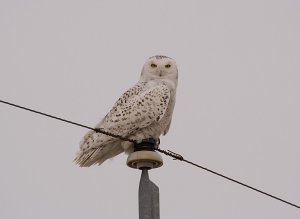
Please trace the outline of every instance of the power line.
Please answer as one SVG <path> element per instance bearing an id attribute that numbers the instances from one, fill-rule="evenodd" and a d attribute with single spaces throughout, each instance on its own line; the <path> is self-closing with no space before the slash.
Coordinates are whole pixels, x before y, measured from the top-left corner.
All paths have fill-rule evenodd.
<path id="1" fill-rule="evenodd" d="M 160 149 L 155 149 L 158 151 L 174 158 L 174 160 L 179 160 L 190 164 L 202 169 L 218 176 L 224 178 L 228 180 L 255 191 L 270 197 L 279 201 L 283 202 L 292 206 L 300 209 L 300 206 L 297 205 L 282 199 L 271 194 L 267 193 L 263 191 L 248 185 L 232 178 L 226 176 L 215 171 L 209 169 L 198 164 L 192 162 L 185 159 L 180 155 L 169 150 L 167 151 Z"/>
<path id="2" fill-rule="evenodd" d="M 164 150 L 157 148 L 155 150 L 159 151 L 159 152 L 171 157 L 173 157 L 175 161 L 176 160 L 182 161 L 202 169 L 218 176 L 223 178 L 240 185 L 257 192 L 262 194 L 279 201 L 297 208 L 300 209 L 300 206 L 293 203 L 280 198 L 268 193 L 248 185 L 232 178 L 226 176 L 217 172 L 204 167 L 185 159 L 179 154 L 173 152 L 169 150 Z M 90 129 L 103 134 L 120 139 L 120 140 L 127 141 L 134 143 L 136 143 L 136 141 L 135 140 L 124 137 L 117 134 L 111 133 L 99 128 L 94 128 L 78 123 L 58 117 L 38 111 L 25 107 L 12 103 L 6 101 L 0 100 L 0 102 L 14 107 L 29 111 L 38 114 L 54 119 L 71 124 L 85 128 Z"/>
<path id="3" fill-rule="evenodd" d="M 118 139 L 131 142 L 136 143 L 134 140 L 127 138 L 124 137 L 119 135 L 107 132 L 105 130 L 98 128 L 94 128 L 78 123 L 68 120 L 58 117 L 48 114 L 38 111 L 25 107 L 15 104 L 5 101 L 1 100 L 0 101 L 1 102 L 8 105 L 25 110 L 38 114 L 54 119 L 71 124 L 85 128 L 93 130 L 96 132 L 111 136 L 112 137 L 118 138 Z"/>

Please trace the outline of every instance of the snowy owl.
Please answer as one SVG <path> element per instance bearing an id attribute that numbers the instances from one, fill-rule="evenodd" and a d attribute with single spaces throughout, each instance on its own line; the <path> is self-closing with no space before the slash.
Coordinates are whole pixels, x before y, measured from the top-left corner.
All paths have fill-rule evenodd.
<path id="1" fill-rule="evenodd" d="M 158 141 L 160 136 L 166 134 L 170 127 L 172 115 L 175 103 L 176 90 L 178 78 L 178 72 L 175 60 L 165 56 L 158 55 L 149 58 L 145 63 L 142 69 L 140 79 L 137 84 L 124 93 L 117 101 L 109 112 L 95 127 L 117 135 L 132 139 L 140 143 L 144 139 L 152 138 Z M 89 166 L 96 164 L 100 165 L 106 160 L 115 156 L 123 152 L 129 154 L 133 152 L 133 143 L 99 133 L 91 129 L 84 137 L 80 144 L 80 149 L 74 161 L 81 166 Z"/>

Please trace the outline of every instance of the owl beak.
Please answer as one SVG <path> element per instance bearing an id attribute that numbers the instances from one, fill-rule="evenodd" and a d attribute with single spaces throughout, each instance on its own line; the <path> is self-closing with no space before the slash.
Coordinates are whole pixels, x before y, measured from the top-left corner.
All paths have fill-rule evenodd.
<path id="1" fill-rule="evenodd" d="M 163 76 L 163 71 L 161 70 L 159 70 L 159 75 L 160 77 Z"/>

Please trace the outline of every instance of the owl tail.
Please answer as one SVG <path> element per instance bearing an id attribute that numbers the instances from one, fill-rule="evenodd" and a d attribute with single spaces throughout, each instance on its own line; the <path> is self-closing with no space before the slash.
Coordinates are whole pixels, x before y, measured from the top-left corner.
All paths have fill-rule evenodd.
<path id="1" fill-rule="evenodd" d="M 118 140 L 114 141 L 114 142 L 98 146 L 97 148 L 92 148 L 86 151 L 84 151 L 80 150 L 77 154 L 76 158 L 74 160 L 79 166 L 84 167 L 88 167 L 96 164 L 100 165 L 106 160 L 118 155 L 123 152 L 124 152 L 124 150 L 121 146 L 121 141 Z"/>

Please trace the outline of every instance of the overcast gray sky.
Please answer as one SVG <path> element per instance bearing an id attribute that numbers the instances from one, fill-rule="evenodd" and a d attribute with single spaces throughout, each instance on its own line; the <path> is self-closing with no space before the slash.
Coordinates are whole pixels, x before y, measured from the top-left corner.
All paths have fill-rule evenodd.
<path id="1" fill-rule="evenodd" d="M 179 67 L 179 82 L 177 100 L 171 129 L 168 135 L 161 139 L 161 148 L 175 151 L 190 160 L 300 205 L 300 64 L 300 2 L 296 0 L 206 1 L 170 1 L 156 0 L 102 1 L 56 0 L 42 1 L 0 0 L 0 99 L 9 101 L 88 125 L 93 126 L 103 117 L 121 94 L 138 81 L 142 65 L 148 57 L 158 54 L 166 55 L 175 59 Z M 137 194 L 140 172 L 126 167 L 126 155 L 121 155 L 99 167 L 80 168 L 73 163 L 79 142 L 88 130 L 0 104 L 1 155 L 0 160 L 0 218 L 11 219 L 23 219 L 82 218 L 95 219 L 138 218 Z M 160 188 L 161 218 L 222 219 L 285 218 L 300 219 L 300 210 L 271 199 L 189 165 L 164 156 L 164 166 L 150 172 L 150 177 Z"/>

